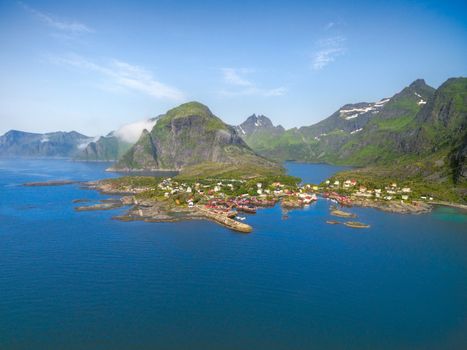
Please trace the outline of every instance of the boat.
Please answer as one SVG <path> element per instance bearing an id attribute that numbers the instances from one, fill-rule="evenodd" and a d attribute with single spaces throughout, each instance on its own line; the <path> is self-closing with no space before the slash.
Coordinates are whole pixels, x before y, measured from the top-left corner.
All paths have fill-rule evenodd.
<path id="1" fill-rule="evenodd" d="M 241 212 L 249 213 L 253 214 L 256 213 L 257 209 L 256 207 L 249 205 L 238 205 L 237 208 L 238 211 L 243 211 Z"/>
<path id="2" fill-rule="evenodd" d="M 237 216 L 237 212 L 235 211 L 231 211 L 227 212 L 227 217 L 230 218 L 235 218 Z"/>
<path id="3" fill-rule="evenodd" d="M 306 195 L 303 199 L 303 203 L 306 205 L 310 204 L 312 202 L 317 200 L 317 198 L 315 194 L 311 194 L 313 195 Z"/>
<path id="4" fill-rule="evenodd" d="M 250 202 L 251 204 L 257 206 L 265 207 L 269 207 L 274 206 L 276 202 L 274 200 L 270 199 L 258 199 L 254 197 L 250 200 Z"/>
<path id="5" fill-rule="evenodd" d="M 344 223 L 345 226 L 353 228 L 370 228 L 370 225 L 359 222 L 358 222 L 349 221 Z"/>

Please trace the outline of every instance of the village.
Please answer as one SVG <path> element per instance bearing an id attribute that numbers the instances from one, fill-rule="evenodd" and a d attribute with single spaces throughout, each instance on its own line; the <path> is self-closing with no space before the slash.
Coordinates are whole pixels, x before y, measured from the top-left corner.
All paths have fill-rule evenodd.
<path id="1" fill-rule="evenodd" d="M 233 179 L 211 182 L 180 183 L 168 178 L 158 184 L 158 188 L 164 192 L 164 198 L 175 198 L 178 205 L 182 204 L 182 198 L 189 207 L 199 204 L 205 204 L 207 208 L 222 210 L 229 208 L 235 208 L 239 211 L 254 213 L 258 207 L 274 206 L 279 200 L 283 208 L 296 208 L 305 206 L 317 200 L 319 196 L 330 199 L 343 206 L 351 206 L 364 200 L 383 201 L 397 201 L 409 203 L 416 201 L 433 201 L 433 197 L 426 195 L 416 197 L 410 187 L 401 187 L 392 182 L 381 188 L 370 188 L 360 184 L 354 179 L 348 179 L 344 181 L 334 180 L 326 180 L 322 185 L 310 184 L 285 184 L 278 181 L 264 183 Z"/>
<path id="2" fill-rule="evenodd" d="M 226 179 L 180 180 L 176 178 L 161 178 L 137 176 L 128 176 L 114 179 L 108 179 L 88 184 L 88 186 L 107 194 L 121 194 L 125 205 L 133 204 L 133 208 L 125 215 L 118 218 L 124 220 L 171 221 L 178 219 L 203 218 L 215 221 L 234 230 L 242 232 L 251 232 L 252 228 L 243 222 L 246 218 L 245 214 L 255 214 L 259 209 L 280 204 L 285 218 L 289 210 L 303 208 L 322 198 L 331 202 L 330 215 L 346 218 L 352 218 L 356 216 L 341 209 L 354 206 L 371 207 L 396 213 L 422 213 L 430 210 L 428 202 L 434 199 L 428 196 L 422 196 L 416 199 L 411 187 L 401 187 L 394 183 L 389 183 L 385 186 L 375 187 L 366 186 L 353 179 L 330 179 L 320 184 L 301 184 L 299 178 L 284 176 L 247 179 Z M 329 224 L 343 223 L 347 226 L 361 228 L 370 226 L 356 222 L 340 222 L 328 220 Z M 76 210 L 87 210 L 86 207 L 80 207 Z M 98 209 L 95 204 L 89 210 Z M 108 202 L 102 209 L 109 207 Z"/>

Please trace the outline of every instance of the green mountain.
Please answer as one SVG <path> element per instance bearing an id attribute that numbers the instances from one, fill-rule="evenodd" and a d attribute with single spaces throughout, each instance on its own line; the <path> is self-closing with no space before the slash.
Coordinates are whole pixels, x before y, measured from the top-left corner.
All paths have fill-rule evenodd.
<path id="1" fill-rule="evenodd" d="M 290 160 L 314 162 L 324 162 L 340 164 L 363 165 L 379 161 L 381 155 L 393 157 L 394 146 L 400 134 L 411 122 L 434 93 L 434 89 L 430 87 L 422 80 L 417 80 L 391 98 L 386 98 L 374 103 L 363 102 L 345 105 L 329 117 L 311 126 L 290 129 L 279 133 L 272 133 L 267 130 L 263 130 L 259 137 L 244 136 L 246 143 L 259 153 L 267 157 L 278 160 Z"/>
<path id="2" fill-rule="evenodd" d="M 409 133 L 419 124 L 415 119 L 417 115 L 434 95 L 435 89 L 430 87 L 422 80 L 417 80 L 389 99 L 382 109 L 362 127 L 359 131 L 352 133 L 337 147 L 332 148 L 332 145 L 329 150 L 324 149 L 326 160 L 337 163 L 362 166 L 370 164 L 389 162 L 411 151 L 410 150 L 401 148 L 401 142 L 406 138 L 410 138 Z"/>
<path id="3" fill-rule="evenodd" d="M 256 154 L 242 139 L 234 128 L 226 124 L 212 113 L 206 105 L 196 102 L 189 102 L 168 111 L 165 115 L 161 115 L 151 131 L 144 130 L 138 141 L 121 158 L 111 170 L 173 170 L 180 171 L 185 175 L 190 174 L 194 176 L 212 176 L 222 174 L 254 175 L 267 174 L 279 174 L 284 171 L 279 165 Z"/>

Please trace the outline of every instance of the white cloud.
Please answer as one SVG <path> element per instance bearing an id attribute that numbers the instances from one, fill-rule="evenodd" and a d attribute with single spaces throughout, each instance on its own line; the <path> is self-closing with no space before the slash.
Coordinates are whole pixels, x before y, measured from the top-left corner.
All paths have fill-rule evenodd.
<path id="1" fill-rule="evenodd" d="M 325 27 L 325 30 L 328 30 L 334 27 L 335 25 L 335 23 L 333 22 L 328 22 Z"/>
<path id="2" fill-rule="evenodd" d="M 256 84 L 244 77 L 244 76 L 248 74 L 253 73 L 253 70 L 242 68 L 223 68 L 222 71 L 223 75 L 223 79 L 226 84 L 235 88 L 233 90 L 221 90 L 220 93 L 225 96 L 240 96 L 253 95 L 269 97 L 272 96 L 280 96 L 284 95 L 287 91 L 286 87 L 282 87 L 267 89 L 258 87 Z"/>
<path id="3" fill-rule="evenodd" d="M 156 124 L 157 120 L 144 120 L 124 125 L 114 132 L 114 135 L 123 140 L 130 143 L 136 143 L 141 135 L 142 131 L 145 129 L 151 131 L 155 124 Z"/>
<path id="4" fill-rule="evenodd" d="M 63 31 L 74 33 L 90 33 L 95 31 L 83 23 L 75 21 L 67 21 L 57 18 L 53 15 L 42 12 L 31 7 L 24 3 L 20 2 L 19 1 L 19 5 L 23 7 L 27 11 L 32 14 L 44 23 L 53 28 L 58 30 Z"/>
<path id="5" fill-rule="evenodd" d="M 224 68 L 222 69 L 224 80 L 225 82 L 232 85 L 243 86 L 250 86 L 254 85 L 251 82 L 240 76 L 242 74 L 246 74 L 250 72 L 250 70 L 244 69 Z"/>
<path id="6" fill-rule="evenodd" d="M 282 96 L 286 94 L 287 90 L 286 88 L 282 87 L 271 89 L 262 89 L 254 87 L 246 89 L 233 91 L 234 90 L 222 90 L 221 89 L 220 94 L 226 96 L 262 96 L 267 97 L 278 96 Z"/>
<path id="7" fill-rule="evenodd" d="M 151 72 L 141 67 L 117 60 L 111 60 L 107 65 L 97 64 L 82 57 L 77 55 L 69 55 L 62 57 L 52 57 L 51 60 L 55 63 L 68 65 L 95 72 L 109 79 L 113 85 L 131 90 L 140 92 L 149 96 L 161 99 L 166 99 L 179 101 L 184 99 L 183 93 L 179 90 L 162 83 L 154 79 Z"/>
<path id="8" fill-rule="evenodd" d="M 344 41 L 345 43 L 345 38 L 341 36 L 337 36 L 319 40 L 316 45 L 317 47 L 316 51 L 312 55 L 312 70 L 321 70 L 331 62 L 335 61 L 336 57 L 341 55 L 345 52 Z"/>

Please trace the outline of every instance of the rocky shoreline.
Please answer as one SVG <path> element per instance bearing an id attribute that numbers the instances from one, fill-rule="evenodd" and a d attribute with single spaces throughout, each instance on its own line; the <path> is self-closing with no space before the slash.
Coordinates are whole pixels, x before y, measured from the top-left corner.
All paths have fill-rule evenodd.
<path id="1" fill-rule="evenodd" d="M 54 181 L 24 183 L 23 186 L 59 186 L 79 183 L 82 188 L 99 191 L 100 193 L 120 197 L 100 200 L 99 203 L 87 203 L 91 200 L 83 199 L 77 199 L 72 202 L 80 205 L 75 207 L 75 211 L 111 210 L 126 206 L 131 206 L 125 214 L 115 216 L 113 219 L 122 221 L 175 222 L 185 220 L 208 220 L 238 232 L 248 233 L 252 231 L 252 226 L 239 221 L 245 218 L 234 219 L 237 212 L 210 207 L 209 202 L 205 205 L 198 203 L 189 205 L 185 202 L 171 201 L 161 197 L 154 197 L 146 198 L 144 194 L 151 190 L 151 185 L 135 185 L 131 183 L 122 183 L 117 186 L 107 180 L 86 182 L 63 180 Z M 373 208 L 387 212 L 402 214 L 421 214 L 430 212 L 434 205 L 450 206 L 466 210 L 467 206 L 461 204 L 442 202 L 407 201 L 362 199 L 352 198 L 351 206 L 369 208 Z M 283 195 L 273 201 L 274 204 L 278 203 L 285 209 L 301 209 L 305 203 L 292 195 Z M 354 214 L 345 212 L 332 205 L 330 215 L 347 218 L 355 218 Z M 236 209 L 241 212 L 241 205 Z M 255 207 L 261 207 L 262 202 Z M 327 198 L 321 193 L 323 198 Z"/>
<path id="2" fill-rule="evenodd" d="M 104 182 L 97 181 L 83 184 L 84 187 L 98 191 L 104 194 L 113 195 L 121 195 L 120 203 L 115 203 L 115 198 L 108 203 L 97 204 L 89 206 L 78 207 L 75 209 L 79 211 L 90 210 L 107 210 L 124 206 L 129 205 L 132 207 L 124 214 L 113 217 L 114 220 L 126 221 L 165 222 L 175 222 L 185 220 L 207 220 L 215 222 L 235 231 L 239 232 L 248 233 L 252 231 L 251 226 L 228 217 L 226 212 L 215 212 L 198 205 L 191 207 L 183 206 L 169 205 L 166 201 L 150 199 L 137 199 L 136 195 L 145 191 L 140 188 L 132 188 L 116 189 L 112 186 Z M 404 214 L 419 214 L 431 211 L 431 206 L 423 202 L 403 203 L 405 202 L 385 201 L 358 200 L 353 202 L 353 206 L 374 208 L 388 212 Z M 355 214 L 347 213 L 335 208 L 331 211 L 331 215 L 349 218 L 354 218 Z M 285 203 L 281 203 L 282 207 L 287 207 L 291 209 L 297 209 L 303 206 L 291 205 L 285 198 Z"/>
<path id="3" fill-rule="evenodd" d="M 451 207 L 463 210 L 463 211 L 467 211 L 467 205 L 465 204 L 455 203 L 451 202 L 439 201 L 430 201 L 430 204 L 435 205 Z"/>
<path id="4" fill-rule="evenodd" d="M 351 205 L 355 206 L 369 208 L 373 208 L 388 212 L 394 213 L 405 214 L 421 214 L 430 212 L 432 210 L 432 206 L 427 203 L 419 201 L 414 201 L 410 203 L 406 202 L 398 201 L 385 201 L 363 200 L 353 200 Z"/>
<path id="5" fill-rule="evenodd" d="M 120 203 L 115 203 L 115 200 L 109 203 L 104 203 L 74 208 L 78 211 L 93 210 L 107 210 L 129 205 L 131 207 L 125 214 L 112 217 L 114 220 L 127 221 L 164 222 L 175 222 L 187 220 L 208 220 L 222 225 L 237 232 L 248 233 L 252 231 L 252 227 L 248 224 L 242 223 L 231 218 L 227 217 L 227 213 L 210 211 L 200 206 L 195 206 L 191 207 L 170 205 L 165 201 L 136 199 L 135 195 L 142 192 L 139 190 L 127 188 L 124 193 L 116 190 L 107 184 L 98 181 L 83 184 L 83 186 L 93 190 L 97 190 L 103 194 L 114 195 L 124 195 L 119 199 Z"/>
<path id="6" fill-rule="evenodd" d="M 252 227 L 248 225 L 227 217 L 226 213 L 215 213 L 199 206 L 189 207 L 179 207 L 173 206 L 167 207 L 164 202 L 152 201 L 138 201 L 134 200 L 133 205 L 126 214 L 113 217 L 113 219 L 123 221 L 134 221 L 157 222 L 174 222 L 188 220 L 207 220 L 215 222 L 235 231 L 244 233 L 248 233 L 252 231 Z"/>

